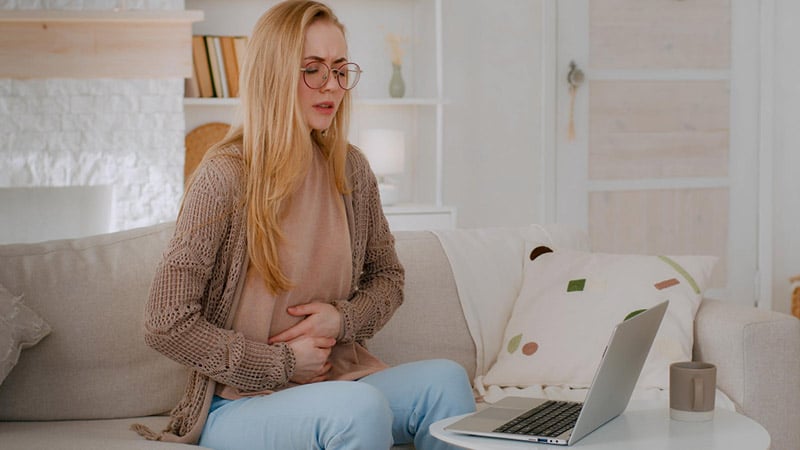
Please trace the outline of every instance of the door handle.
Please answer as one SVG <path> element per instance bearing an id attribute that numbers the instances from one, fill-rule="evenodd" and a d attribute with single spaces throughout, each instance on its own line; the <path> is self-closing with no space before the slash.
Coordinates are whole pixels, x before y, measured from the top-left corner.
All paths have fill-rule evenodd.
<path id="1" fill-rule="evenodd" d="M 575 105 L 575 99 L 578 87 L 584 82 L 585 76 L 583 71 L 578 67 L 574 61 L 570 61 L 569 65 L 570 69 L 567 75 L 567 81 L 569 85 L 570 103 L 570 113 L 568 127 L 568 140 L 571 141 L 575 139 L 574 109 Z"/>
<path id="2" fill-rule="evenodd" d="M 576 89 L 581 85 L 584 81 L 585 76 L 583 71 L 579 68 L 577 66 L 575 62 L 571 60 L 570 65 L 570 69 L 567 75 L 567 80 L 571 88 Z"/>

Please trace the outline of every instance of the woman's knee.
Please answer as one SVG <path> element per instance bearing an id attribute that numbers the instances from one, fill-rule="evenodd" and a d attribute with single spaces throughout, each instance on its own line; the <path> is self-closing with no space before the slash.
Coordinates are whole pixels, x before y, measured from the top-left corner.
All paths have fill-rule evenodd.
<path id="1" fill-rule="evenodd" d="M 384 423 L 389 427 L 391 426 L 392 414 L 388 401 L 380 391 L 374 387 L 365 383 L 353 382 L 344 381 L 346 382 L 331 382 L 338 384 L 335 390 L 340 398 L 341 412 L 343 416 L 348 416 L 359 422 L 368 421 L 380 422 L 375 424 Z"/>
<path id="2" fill-rule="evenodd" d="M 421 377 L 433 383 L 442 383 L 448 385 L 452 385 L 469 386 L 469 380 L 465 369 L 459 364 L 451 360 L 445 359 L 435 359 L 418 362 L 420 371 L 425 373 Z"/>
<path id="3" fill-rule="evenodd" d="M 353 382 L 335 382 L 340 384 L 335 390 L 340 398 L 340 409 L 336 413 L 334 421 L 338 423 L 332 439 L 328 442 L 330 448 L 386 448 L 391 447 L 393 414 L 386 398 L 379 390 L 365 383 Z"/>

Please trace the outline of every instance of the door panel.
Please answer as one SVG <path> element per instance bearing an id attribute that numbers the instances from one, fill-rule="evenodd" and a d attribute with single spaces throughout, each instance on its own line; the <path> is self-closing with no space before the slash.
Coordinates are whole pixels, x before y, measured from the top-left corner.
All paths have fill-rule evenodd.
<path id="1" fill-rule="evenodd" d="M 591 0 L 589 7 L 589 26 L 590 68 L 597 69 L 724 69 L 730 67 L 730 43 L 731 15 L 730 0 Z"/>
<path id="2" fill-rule="evenodd" d="M 726 81 L 621 81 L 600 80 L 589 82 L 589 179 L 623 179 L 683 177 L 726 177 L 728 172 L 729 124 L 730 120 L 729 105 L 730 92 Z"/>

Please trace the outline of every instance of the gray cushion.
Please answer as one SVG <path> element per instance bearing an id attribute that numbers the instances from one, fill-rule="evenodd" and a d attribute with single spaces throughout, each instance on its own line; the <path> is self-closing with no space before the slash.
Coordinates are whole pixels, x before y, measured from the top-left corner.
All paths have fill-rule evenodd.
<path id="1" fill-rule="evenodd" d="M 27 305 L 41 316 L 52 328 L 51 334 L 37 345 L 23 352 L 18 364 L 0 387 L 0 420 L 45 420 L 135 417 L 162 413 L 172 408 L 177 402 L 186 379 L 185 369 L 146 346 L 143 339 L 143 315 L 150 284 L 158 261 L 172 233 L 172 224 L 157 226 L 80 239 L 0 246 L 0 283 L 17 295 L 23 295 Z"/>

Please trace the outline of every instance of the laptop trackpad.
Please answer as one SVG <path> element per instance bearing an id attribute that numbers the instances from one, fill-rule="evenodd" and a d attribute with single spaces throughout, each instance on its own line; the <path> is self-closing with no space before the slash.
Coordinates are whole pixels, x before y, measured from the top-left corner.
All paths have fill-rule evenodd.
<path id="1" fill-rule="evenodd" d="M 523 411 L 518 410 L 514 409 L 498 408 L 488 408 L 476 414 L 475 417 L 478 417 L 482 419 L 486 419 L 494 421 L 499 421 L 506 422 L 520 415 Z"/>
<path id="2" fill-rule="evenodd" d="M 445 428 L 450 431 L 465 433 L 487 433 L 491 432 L 501 425 L 518 416 L 524 411 L 515 409 L 499 408 L 488 408 L 481 411 L 463 418 L 449 426 Z"/>

